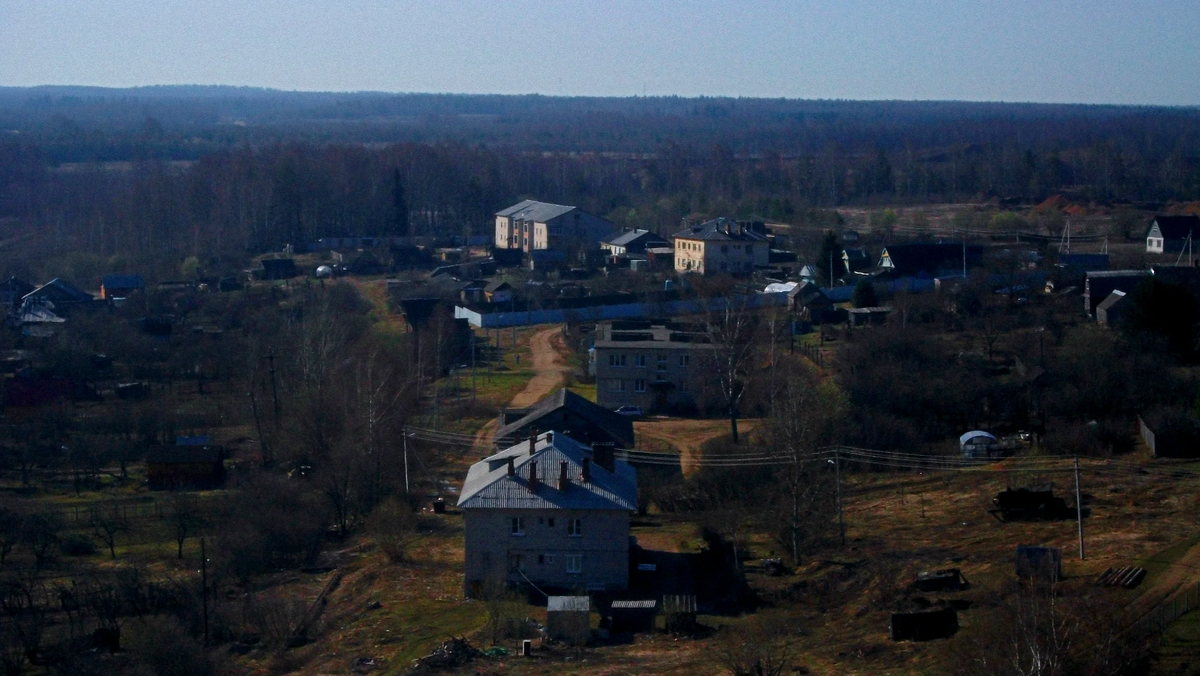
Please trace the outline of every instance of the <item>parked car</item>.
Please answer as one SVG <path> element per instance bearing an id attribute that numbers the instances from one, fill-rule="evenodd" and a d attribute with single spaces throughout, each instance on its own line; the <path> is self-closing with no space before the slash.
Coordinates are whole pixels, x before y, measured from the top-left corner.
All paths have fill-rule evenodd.
<path id="1" fill-rule="evenodd" d="M 616 413 L 632 417 L 641 417 L 643 413 L 642 409 L 638 406 L 626 405 L 615 409 Z"/>

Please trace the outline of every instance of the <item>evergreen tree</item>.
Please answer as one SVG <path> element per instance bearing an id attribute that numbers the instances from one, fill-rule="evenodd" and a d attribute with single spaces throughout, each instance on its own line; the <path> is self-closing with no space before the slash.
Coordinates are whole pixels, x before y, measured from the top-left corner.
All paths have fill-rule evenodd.
<path id="1" fill-rule="evenodd" d="M 859 281 L 855 287 L 852 297 L 852 303 L 855 308 L 876 307 L 880 304 L 874 286 L 870 281 L 864 279 Z"/>
<path id="2" fill-rule="evenodd" d="M 816 264 L 819 274 L 817 281 L 819 285 L 831 284 L 831 277 L 838 274 L 841 263 L 841 251 L 836 234 L 832 231 L 828 231 L 822 241 L 820 252 Z"/>

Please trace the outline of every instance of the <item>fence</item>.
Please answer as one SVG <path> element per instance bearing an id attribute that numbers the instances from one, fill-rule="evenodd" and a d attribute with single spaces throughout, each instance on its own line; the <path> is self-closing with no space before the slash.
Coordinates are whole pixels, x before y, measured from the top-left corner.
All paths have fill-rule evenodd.
<path id="1" fill-rule="evenodd" d="M 1160 644 L 1165 640 L 1166 631 L 1173 622 L 1182 616 L 1196 609 L 1200 602 L 1200 580 L 1169 595 L 1161 602 L 1149 610 L 1130 627 L 1132 631 L 1143 631 L 1151 635 L 1157 635 L 1159 640 Z"/>

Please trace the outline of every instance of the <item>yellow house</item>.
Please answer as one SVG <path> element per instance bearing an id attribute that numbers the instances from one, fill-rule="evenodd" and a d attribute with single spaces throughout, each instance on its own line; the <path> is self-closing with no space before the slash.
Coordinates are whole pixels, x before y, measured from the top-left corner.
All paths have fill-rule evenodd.
<path id="1" fill-rule="evenodd" d="M 750 274 L 754 268 L 769 265 L 769 244 L 765 234 L 740 223 L 721 217 L 688 228 L 675 234 L 675 270 L 680 273 L 719 274 Z"/>

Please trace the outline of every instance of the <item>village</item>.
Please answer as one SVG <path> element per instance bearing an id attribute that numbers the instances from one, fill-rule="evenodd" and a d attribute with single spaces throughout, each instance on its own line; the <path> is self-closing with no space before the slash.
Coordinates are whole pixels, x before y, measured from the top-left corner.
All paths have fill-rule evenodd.
<path id="1" fill-rule="evenodd" d="M 600 673 L 961 673 L 978 659 L 1094 660 L 1094 673 L 1176 673 L 1195 656 L 1200 584 L 1194 493 L 1200 478 L 1194 363 L 1200 275 L 1191 251 L 1200 216 L 1147 213 L 1133 234 L 1115 235 L 1113 214 L 1055 200 L 1018 214 L 993 204 L 939 210 L 846 209 L 829 225 L 795 226 L 756 218 L 689 217 L 670 233 L 622 227 L 576 207 L 526 200 L 495 212 L 495 237 L 371 236 L 325 238 L 257 256 L 252 269 L 214 274 L 186 261 L 175 278 L 153 278 L 127 266 L 92 278 L 4 281 L 4 520 L 0 564 L 17 574 L 4 590 L 5 666 L 16 673 L 75 668 L 66 656 L 84 645 L 97 665 L 172 640 L 224 673 L 547 673 L 560 668 Z M 1073 632 L 1068 646 L 1037 636 L 1005 645 L 1011 623 L 1046 619 Z"/>

